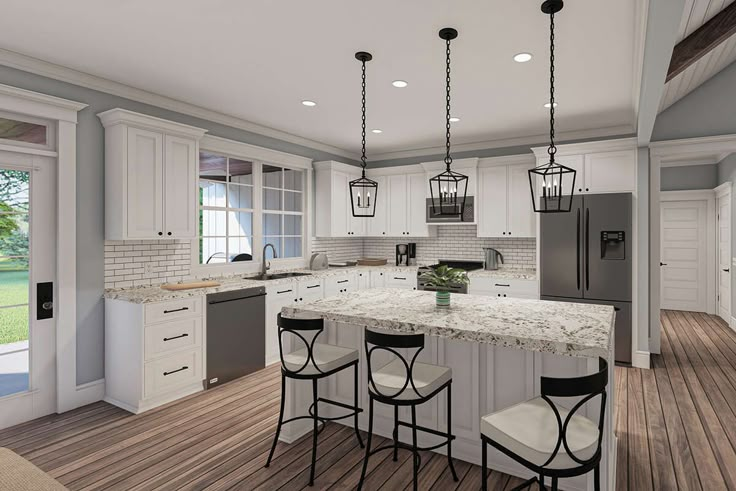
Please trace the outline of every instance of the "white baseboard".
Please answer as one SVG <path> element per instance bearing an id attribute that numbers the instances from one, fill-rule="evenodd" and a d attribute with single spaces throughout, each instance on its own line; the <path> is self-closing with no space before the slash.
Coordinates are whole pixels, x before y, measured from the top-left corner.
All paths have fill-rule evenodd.
<path id="1" fill-rule="evenodd" d="M 85 384 L 77 385 L 73 396 L 73 400 L 69 401 L 71 406 L 69 410 L 84 406 L 96 402 L 103 400 L 105 393 L 105 379 L 103 378 Z"/>
<path id="2" fill-rule="evenodd" d="M 736 318 L 732 317 L 730 317 L 730 321 L 728 324 L 731 329 L 736 330 Z"/>
<path id="3" fill-rule="evenodd" d="M 632 366 L 637 368 L 648 369 L 650 368 L 650 352 L 637 350 L 633 355 L 632 360 Z"/>

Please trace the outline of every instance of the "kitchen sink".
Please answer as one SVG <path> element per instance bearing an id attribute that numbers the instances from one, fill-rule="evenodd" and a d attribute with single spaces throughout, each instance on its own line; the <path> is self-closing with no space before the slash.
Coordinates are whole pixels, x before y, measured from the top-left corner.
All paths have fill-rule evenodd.
<path id="1" fill-rule="evenodd" d="M 310 275 L 310 273 L 292 272 L 285 272 L 283 273 L 263 274 L 256 276 L 248 277 L 244 277 L 244 279 L 264 281 L 268 280 L 281 279 L 293 277 L 308 276 Z"/>

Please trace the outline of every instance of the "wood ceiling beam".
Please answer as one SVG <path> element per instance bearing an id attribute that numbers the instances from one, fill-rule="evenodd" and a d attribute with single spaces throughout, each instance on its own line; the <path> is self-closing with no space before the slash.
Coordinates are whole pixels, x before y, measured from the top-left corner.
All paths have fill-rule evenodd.
<path id="1" fill-rule="evenodd" d="M 666 80 L 668 82 L 696 62 L 721 43 L 736 33 L 736 2 L 733 2 L 723 10 L 676 45 L 671 59 Z"/>

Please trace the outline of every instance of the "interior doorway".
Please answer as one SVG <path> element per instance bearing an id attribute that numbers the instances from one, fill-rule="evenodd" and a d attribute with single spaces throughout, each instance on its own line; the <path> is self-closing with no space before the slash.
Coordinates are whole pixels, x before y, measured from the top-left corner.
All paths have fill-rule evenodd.
<path id="1" fill-rule="evenodd" d="M 717 297 L 717 313 L 727 324 L 732 325 L 731 318 L 731 272 L 732 254 L 731 241 L 732 237 L 731 200 L 731 187 L 730 182 L 715 189 L 716 195 L 717 235 L 716 241 L 717 245 L 718 288 Z"/>

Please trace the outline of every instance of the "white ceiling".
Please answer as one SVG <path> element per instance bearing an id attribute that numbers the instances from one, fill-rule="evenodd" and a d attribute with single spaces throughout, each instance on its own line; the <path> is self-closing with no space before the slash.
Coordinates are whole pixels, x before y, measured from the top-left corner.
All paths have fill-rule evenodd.
<path id="1" fill-rule="evenodd" d="M 542 135 L 547 131 L 548 114 L 542 106 L 548 97 L 548 18 L 539 11 L 539 1 L 480 0 L 373 0 L 366 2 L 342 0 L 155 0 L 5 0 L 0 18 L 0 47 L 163 95 L 356 153 L 360 143 L 360 66 L 353 56 L 356 50 L 370 51 L 375 57 L 368 65 L 368 128 L 382 128 L 383 135 L 368 134 L 368 155 L 374 159 L 381 153 L 442 146 L 444 134 L 444 47 L 436 32 L 448 25 L 459 30 L 459 38 L 453 42 L 453 113 L 463 120 L 453 125 L 453 143 L 462 144 Z M 557 126 L 560 132 L 586 131 L 623 126 L 634 132 L 635 111 L 636 41 L 640 31 L 637 0 L 569 0 L 557 18 Z M 512 56 L 522 50 L 534 53 L 534 60 L 525 64 L 514 63 Z M 409 81 L 407 89 L 396 89 L 390 85 L 395 78 Z M 307 108 L 299 104 L 302 99 L 317 100 L 317 107 Z"/>

